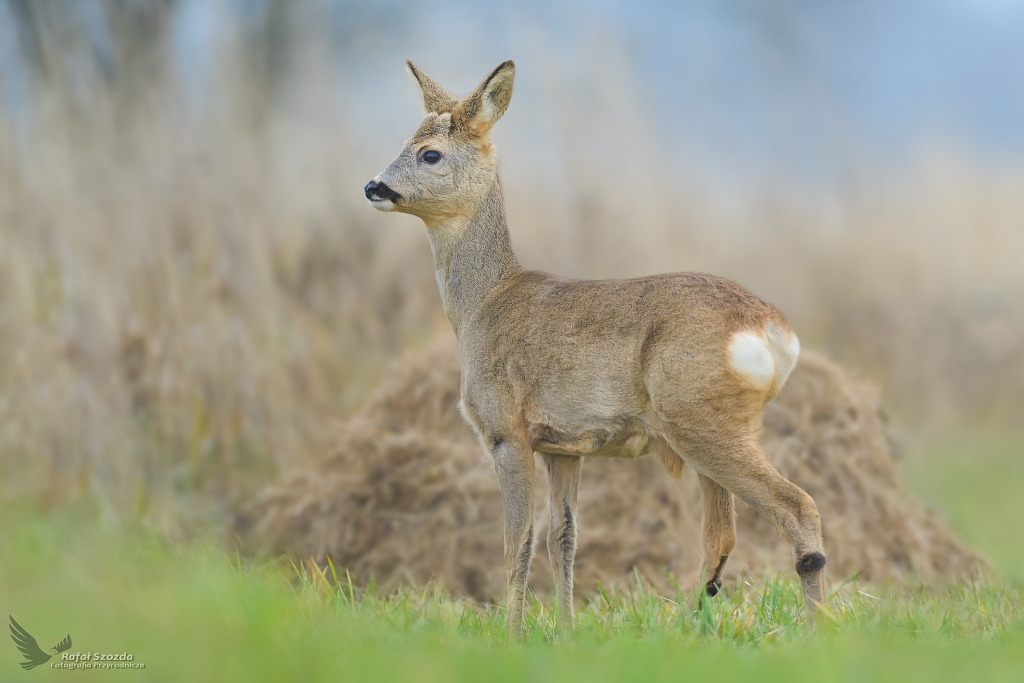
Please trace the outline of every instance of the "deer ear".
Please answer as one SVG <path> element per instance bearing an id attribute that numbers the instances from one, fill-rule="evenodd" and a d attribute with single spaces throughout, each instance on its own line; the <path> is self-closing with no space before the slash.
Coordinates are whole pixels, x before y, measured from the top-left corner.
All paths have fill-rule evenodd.
<path id="1" fill-rule="evenodd" d="M 408 72 L 421 90 L 424 108 L 427 113 L 441 114 L 451 112 L 457 105 L 460 100 L 440 86 L 436 82 L 413 63 L 407 59 L 406 63 Z"/>
<path id="2" fill-rule="evenodd" d="M 488 75 L 473 93 L 461 101 L 458 108 L 453 112 L 453 120 L 479 135 L 486 135 L 507 110 L 512 96 L 515 71 L 514 63 L 510 60 L 500 65 Z"/>

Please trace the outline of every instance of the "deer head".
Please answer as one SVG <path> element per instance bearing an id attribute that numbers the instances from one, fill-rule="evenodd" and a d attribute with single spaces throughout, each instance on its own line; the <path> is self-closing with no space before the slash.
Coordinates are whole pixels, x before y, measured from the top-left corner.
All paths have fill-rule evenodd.
<path id="1" fill-rule="evenodd" d="M 490 143 L 490 131 L 507 109 L 512 96 L 515 68 L 512 61 L 503 62 L 485 78 L 472 94 L 460 99 L 449 93 L 408 60 L 408 71 L 421 90 L 426 116 L 413 136 L 407 141 L 396 159 L 364 187 L 364 192 L 373 207 L 383 211 L 399 211 L 420 217 L 429 228 L 441 226 L 461 216 L 473 215 L 497 179 L 497 160 Z"/>

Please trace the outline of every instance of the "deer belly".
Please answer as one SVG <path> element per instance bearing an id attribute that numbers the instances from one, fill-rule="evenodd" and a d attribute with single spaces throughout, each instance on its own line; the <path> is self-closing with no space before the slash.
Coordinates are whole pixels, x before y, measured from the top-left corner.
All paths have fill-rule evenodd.
<path id="1" fill-rule="evenodd" d="M 533 425 L 530 429 L 532 446 L 534 451 L 543 453 L 582 456 L 632 459 L 647 454 L 650 443 L 650 438 L 640 423 L 632 423 L 618 428 L 577 431 L 564 430 L 555 428 L 550 425 Z"/>

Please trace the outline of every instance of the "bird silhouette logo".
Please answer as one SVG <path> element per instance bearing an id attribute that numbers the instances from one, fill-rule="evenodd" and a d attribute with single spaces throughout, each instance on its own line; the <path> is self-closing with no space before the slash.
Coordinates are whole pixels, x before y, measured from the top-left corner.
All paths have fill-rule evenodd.
<path id="1" fill-rule="evenodd" d="M 52 656 L 43 651 L 37 643 L 36 639 L 23 628 L 13 617 L 9 614 L 12 637 L 18 649 L 27 660 L 20 663 L 23 669 L 29 670 L 50 660 Z M 50 649 L 55 655 L 68 650 L 72 645 L 72 636 L 68 635 L 56 645 Z"/>

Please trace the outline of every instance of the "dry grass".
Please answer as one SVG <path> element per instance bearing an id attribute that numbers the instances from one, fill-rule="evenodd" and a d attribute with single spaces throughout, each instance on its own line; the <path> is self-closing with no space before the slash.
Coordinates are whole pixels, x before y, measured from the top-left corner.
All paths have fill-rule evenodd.
<path id="1" fill-rule="evenodd" d="M 428 260 L 403 258 L 410 245 L 380 235 L 351 202 L 339 201 L 334 185 L 353 186 L 328 167 L 306 172 L 316 179 L 298 190 L 282 180 L 259 136 L 227 125 L 175 123 L 177 111 L 170 107 L 123 130 L 110 130 L 110 121 L 41 114 L 25 151 L 10 142 L 0 148 L 0 344 L 6 360 L 0 368 L 0 438 L 5 496 L 27 496 L 55 504 L 88 495 L 119 514 L 158 515 L 175 501 L 190 509 L 221 504 L 269 475 L 282 459 L 301 459 L 323 444 L 330 421 L 352 410 L 390 356 L 431 329 L 436 313 Z"/>
<path id="2" fill-rule="evenodd" d="M 105 514 L 147 521 L 175 533 L 216 518 L 280 470 L 325 450 L 333 422 L 351 414 L 399 350 L 425 345 L 443 325 L 426 242 L 415 222 L 373 214 L 358 193 L 407 130 L 389 130 L 373 145 L 345 126 L 344 79 L 328 67 L 314 40 L 295 54 L 290 77 L 275 99 L 254 47 L 229 46 L 199 107 L 162 63 L 134 41 L 118 42 L 126 68 L 114 79 L 77 82 L 61 69 L 59 40 L 48 42 L 50 71 L 33 89 L 29 122 L 0 110 L 0 496 L 52 505 L 87 498 Z M 737 279 L 785 310 L 807 345 L 820 346 L 880 380 L 896 413 L 910 419 L 1017 418 L 1024 403 L 1024 282 L 1017 261 L 1024 242 L 1021 169 L 971 165 L 958 156 L 925 159 L 909 170 L 866 181 L 838 196 L 786 187 L 737 189 L 728 207 L 703 198 L 700 184 L 686 184 L 657 153 L 657 139 L 637 136 L 621 119 L 643 120 L 643 102 L 621 65 L 602 68 L 605 88 L 585 103 L 575 103 L 555 81 L 540 89 L 555 119 L 544 123 L 566 141 L 567 161 L 552 184 L 552 170 L 531 163 L 529 118 L 499 134 L 514 242 L 525 264 L 573 275 L 616 276 L 680 269 L 712 270 Z M 528 118 L 540 110 L 525 99 L 512 110 Z M 588 155 L 596 136 L 611 165 Z"/>
<path id="3" fill-rule="evenodd" d="M 246 505 L 233 530 L 246 549 L 314 559 L 324 568 L 332 561 L 351 571 L 361 585 L 371 578 L 384 588 L 421 586 L 435 580 L 457 595 L 498 603 L 504 591 L 501 497 L 492 464 L 457 410 L 460 372 L 456 341 L 450 335 L 427 351 L 398 361 L 358 414 L 340 430 L 331 456 L 315 466 L 294 473 Z M 781 473 L 813 496 L 821 513 L 830 581 L 841 581 L 855 575 L 866 581 L 911 584 L 961 580 L 991 569 L 983 558 L 955 536 L 941 518 L 921 504 L 907 486 L 892 453 L 891 435 L 874 386 L 854 379 L 819 354 L 806 350 L 781 394 L 766 407 L 762 440 L 768 457 Z M 699 489 L 693 471 L 685 471 L 682 483 L 669 478 L 655 457 L 628 462 L 597 458 L 585 463 L 580 496 L 581 528 L 575 582 L 582 596 L 592 593 L 596 586 L 623 587 L 638 569 L 663 593 L 672 591 L 675 580 L 689 586 L 698 580 L 702 507 Z M 792 551 L 769 522 L 739 501 L 738 540 L 723 578 L 731 586 L 792 565 Z M 535 510 L 539 546 L 529 584 L 535 591 L 551 593 L 546 546 L 549 513 L 545 477 L 539 474 Z"/>

